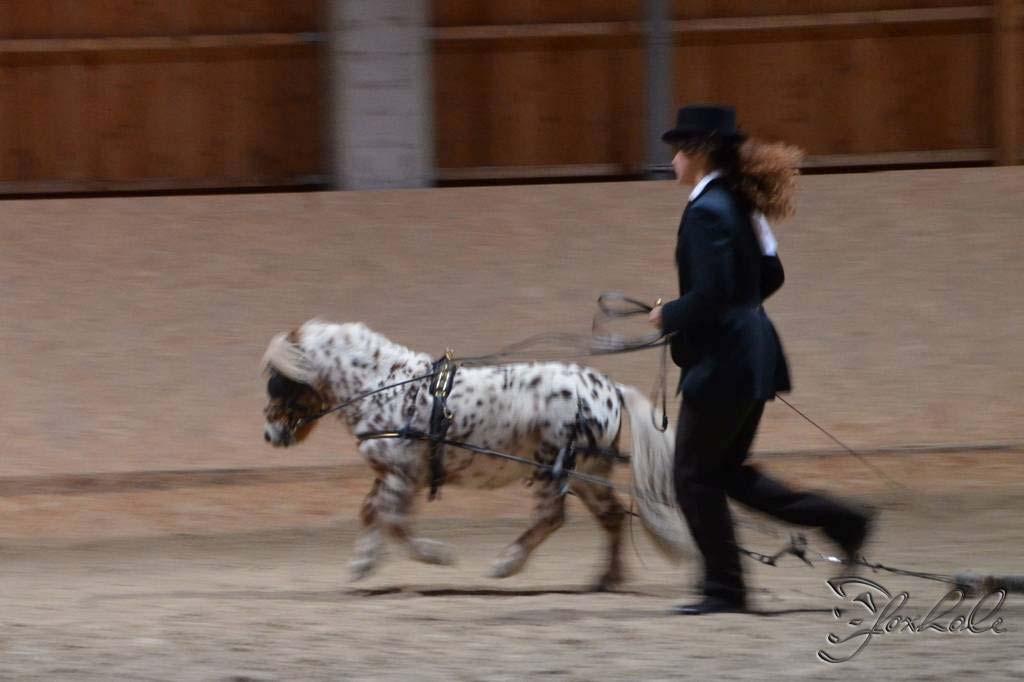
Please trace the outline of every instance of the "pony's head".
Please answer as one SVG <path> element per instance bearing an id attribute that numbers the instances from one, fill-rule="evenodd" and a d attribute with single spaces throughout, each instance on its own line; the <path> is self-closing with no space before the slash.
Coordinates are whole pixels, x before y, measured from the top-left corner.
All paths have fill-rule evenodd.
<path id="1" fill-rule="evenodd" d="M 328 408 L 328 402 L 316 387 L 319 382 L 316 370 L 296 341 L 296 333 L 279 334 L 272 339 L 263 358 L 263 367 L 269 374 L 267 385 L 268 403 L 264 411 L 266 418 L 264 429 L 264 440 L 276 447 L 284 447 L 303 441 L 313 429 L 320 414 Z"/>

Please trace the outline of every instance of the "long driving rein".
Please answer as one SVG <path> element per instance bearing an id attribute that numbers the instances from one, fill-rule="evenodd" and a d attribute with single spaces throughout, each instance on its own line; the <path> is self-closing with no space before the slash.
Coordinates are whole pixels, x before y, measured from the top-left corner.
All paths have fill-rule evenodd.
<path id="1" fill-rule="evenodd" d="M 477 366 L 522 356 L 529 350 L 545 342 L 556 341 L 575 348 L 577 356 L 596 356 L 617 354 L 662 347 L 659 375 L 660 384 L 655 384 L 653 404 L 660 400 L 662 408 L 662 432 L 668 427 L 666 382 L 668 335 L 659 333 L 632 339 L 600 332 L 604 320 L 650 313 L 660 300 L 653 306 L 616 292 L 600 294 L 592 331 L 589 336 L 566 333 L 542 333 L 506 347 L 490 355 L 459 358 L 450 350 L 432 364 L 430 372 L 368 391 L 311 416 L 297 420 L 291 431 L 381 392 L 431 378 L 430 392 L 434 399 L 429 432 L 403 427 L 395 431 L 382 431 L 356 434 L 360 441 L 390 438 L 428 441 L 430 445 L 431 500 L 444 480 L 442 447 L 446 445 L 531 466 L 540 473 L 560 482 L 562 495 L 568 493 L 568 480 L 572 478 L 618 490 L 611 481 L 574 470 L 577 437 L 586 427 L 579 419 L 566 447 L 562 448 L 552 465 L 469 443 L 446 438 L 447 430 L 453 416 L 446 406 L 446 398 L 453 384 L 458 365 Z M 1008 591 L 1024 591 L 1024 576 L 981 576 L 966 574 L 952 576 L 902 569 L 871 562 L 862 557 L 839 558 L 811 551 L 803 535 L 794 535 L 786 546 L 771 556 L 736 546 L 739 552 L 763 564 L 773 566 L 784 556 L 791 555 L 812 566 L 808 553 L 826 562 L 864 566 L 871 569 L 947 583 L 963 590 L 976 590 L 986 587 Z M 896 482 L 790 403 L 782 399 L 783 403 L 892 485 L 906 491 L 906 487 Z M 588 451 L 629 462 L 628 456 L 616 451 L 598 448 Z"/>
<path id="2" fill-rule="evenodd" d="M 634 339 L 625 339 L 618 335 L 599 334 L 604 318 L 626 317 L 649 313 L 655 307 L 617 292 L 605 292 L 600 295 L 597 302 L 599 311 L 595 316 L 591 335 L 552 332 L 537 334 L 487 355 L 457 357 L 449 349 L 439 360 L 435 361 L 430 372 L 365 392 L 313 415 L 299 419 L 291 430 L 295 431 L 305 425 L 379 393 L 408 384 L 436 377 L 448 379 L 448 390 L 457 366 L 482 366 L 517 357 L 522 357 L 529 349 L 550 341 L 562 343 L 576 350 L 572 355 L 584 357 L 628 353 L 667 345 L 667 335 L 654 334 Z M 661 387 L 659 396 L 662 401 L 662 431 L 667 427 L 665 380 L 666 362 L 663 354 L 660 371 Z M 616 309 L 611 302 L 625 304 L 625 308 Z"/>
<path id="3" fill-rule="evenodd" d="M 432 365 L 430 372 L 368 391 L 308 417 L 298 419 L 290 429 L 292 433 L 305 425 L 376 394 L 408 384 L 430 379 L 429 390 L 432 400 L 428 432 L 414 430 L 407 426 L 395 431 L 379 431 L 356 434 L 359 441 L 382 438 L 396 438 L 427 441 L 430 478 L 429 499 L 433 500 L 444 481 L 444 447 L 448 445 L 492 456 L 508 458 L 513 456 L 446 438 L 453 416 L 447 405 L 447 399 L 460 365 L 476 366 L 496 364 L 500 361 L 523 356 L 528 350 L 552 339 L 576 348 L 576 355 L 595 356 L 629 352 L 661 346 L 667 349 L 665 334 L 653 334 L 635 340 L 602 333 L 602 325 L 606 319 L 648 314 L 654 307 L 616 292 L 607 292 L 598 297 L 598 311 L 595 315 L 590 336 L 564 333 L 546 333 L 533 336 L 488 355 L 460 358 L 450 349 Z M 568 441 L 561 449 L 553 465 L 540 467 L 561 483 L 563 495 L 568 489 L 568 477 L 580 476 L 574 470 L 577 451 L 605 456 L 622 461 L 629 461 L 622 453 L 600 447 L 582 416 L 581 404 Z M 656 382 L 652 404 L 661 399 L 662 415 L 661 426 L 655 421 L 654 426 L 663 432 L 668 428 L 665 351 L 663 351 L 660 370 L 660 384 Z M 587 439 L 587 446 L 577 448 L 576 441 L 581 435 Z M 524 463 L 538 465 L 533 461 L 522 459 Z"/>

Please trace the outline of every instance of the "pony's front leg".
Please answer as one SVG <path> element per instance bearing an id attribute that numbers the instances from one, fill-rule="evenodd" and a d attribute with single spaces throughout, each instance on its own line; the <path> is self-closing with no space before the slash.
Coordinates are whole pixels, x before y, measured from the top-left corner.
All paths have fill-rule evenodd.
<path id="1" fill-rule="evenodd" d="M 495 562 L 490 573 L 491 577 L 502 578 L 511 576 L 519 572 L 524 566 L 533 550 L 555 531 L 563 525 L 565 518 L 565 497 L 560 494 L 559 485 L 554 481 L 547 480 L 538 485 L 535 492 L 536 501 L 533 524 L 512 543 L 505 548 Z"/>
<path id="2" fill-rule="evenodd" d="M 352 580 L 357 581 L 369 575 L 375 570 L 379 557 L 382 544 L 381 532 L 377 522 L 377 497 L 383 481 L 379 478 L 374 481 L 372 489 L 364 500 L 360 514 L 362 525 L 362 531 L 356 543 L 355 555 L 350 564 Z"/>
<path id="3" fill-rule="evenodd" d="M 406 544 L 413 559 L 429 564 L 450 565 L 454 563 L 454 554 L 447 544 L 434 540 L 413 535 L 410 520 L 413 498 L 417 490 L 414 475 L 400 471 L 391 471 L 384 476 L 377 497 L 377 518 L 383 528 L 394 538 Z"/>

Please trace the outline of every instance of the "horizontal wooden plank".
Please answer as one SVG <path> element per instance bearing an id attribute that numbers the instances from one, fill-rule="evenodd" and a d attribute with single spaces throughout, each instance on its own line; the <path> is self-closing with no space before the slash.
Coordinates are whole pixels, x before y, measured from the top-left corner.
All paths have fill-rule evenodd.
<path id="1" fill-rule="evenodd" d="M 326 34 L 315 32 L 298 33 L 260 33 L 127 37 L 30 39 L 0 39 L 0 54 L 18 54 L 98 52 L 231 49 L 244 48 L 264 48 L 301 45 L 323 42 Z"/>
<path id="2" fill-rule="evenodd" d="M 815 14 L 712 18 L 671 21 L 671 30 L 677 34 L 712 32 L 782 30 L 841 27 L 866 27 L 891 25 L 990 20 L 994 14 L 987 4 L 961 7 L 888 10 Z M 646 31 L 646 23 L 641 21 L 619 21 L 615 22 L 594 22 L 459 26 L 436 27 L 433 31 L 433 39 L 439 41 L 538 39 L 638 35 Z"/>
<path id="3" fill-rule="evenodd" d="M 840 27 L 864 27 L 890 25 L 989 20 L 993 17 L 992 7 L 977 5 L 963 7 L 890 10 L 814 14 L 680 20 L 672 22 L 673 31 L 678 33 L 781 30 Z"/>
<path id="4" fill-rule="evenodd" d="M 908 151 L 858 154 L 828 154 L 810 155 L 805 158 L 801 167 L 805 169 L 816 169 L 862 167 L 911 166 L 917 166 L 992 162 L 995 157 L 995 149 L 954 149 L 945 150 Z M 672 172 L 671 164 L 655 165 L 650 169 L 659 172 Z"/>
<path id="5" fill-rule="evenodd" d="M 554 1 L 522 0 L 509 1 L 483 0 L 431 0 L 431 17 L 436 26 L 482 25 L 487 24 L 524 24 L 555 23 L 569 21 L 617 21 L 642 19 L 646 0 L 558 0 Z"/>
<path id="6" fill-rule="evenodd" d="M 596 177 L 622 175 L 632 171 L 627 166 L 616 164 L 564 164 L 558 165 L 483 166 L 462 168 L 446 168 L 438 169 L 437 176 L 440 181 L 460 181 L 574 177 Z"/>
<path id="7" fill-rule="evenodd" d="M 228 189 L 250 189 L 283 187 L 307 187 L 326 186 L 330 184 L 330 178 L 325 175 L 312 174 L 296 176 L 224 177 L 180 178 L 142 178 L 135 180 L 118 180 L 114 181 L 94 180 L 56 180 L 0 181 L 0 195 L 61 194 L 83 193 L 184 191 Z"/>
<path id="8" fill-rule="evenodd" d="M 972 163 L 981 163 L 993 161 L 995 149 L 959 149 L 957 150 L 940 150 L 893 152 L 865 154 L 841 154 L 808 156 L 803 163 L 803 168 L 817 168 L 863 166 L 918 165 Z"/>
<path id="9" fill-rule="evenodd" d="M 315 31 L 321 29 L 325 16 L 323 0 L 174 0 L 6 0 L 0 3 L 0 38 L 65 38 L 194 34 L 214 34 Z"/>
<path id="10" fill-rule="evenodd" d="M 805 158 L 802 168 L 826 168 L 973 163 L 984 163 L 994 160 L 994 149 L 959 149 L 955 150 L 916 151 L 860 154 L 811 155 Z M 564 164 L 547 166 L 486 166 L 438 169 L 438 178 L 442 181 L 462 181 L 485 180 L 617 176 L 641 173 L 644 169 L 621 164 Z M 661 173 L 672 173 L 671 164 L 657 164 L 649 169 Z"/>
<path id="11" fill-rule="evenodd" d="M 575 22 L 570 23 L 521 24 L 505 25 L 480 25 L 437 27 L 433 29 L 432 38 L 438 41 L 480 40 L 555 38 L 617 36 L 642 33 L 644 26 L 643 22 Z"/>
<path id="12" fill-rule="evenodd" d="M 676 19 L 685 19 L 807 14 L 828 14 L 832 13 L 950 8 L 989 4 L 986 0 L 669 0 L 672 7 L 672 16 Z"/>

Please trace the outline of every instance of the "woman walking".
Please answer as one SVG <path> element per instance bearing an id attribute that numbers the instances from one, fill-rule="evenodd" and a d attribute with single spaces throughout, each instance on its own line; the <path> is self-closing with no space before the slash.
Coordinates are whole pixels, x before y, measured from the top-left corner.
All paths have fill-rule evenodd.
<path id="1" fill-rule="evenodd" d="M 674 470 L 676 494 L 692 534 L 704 558 L 703 598 L 697 603 L 679 606 L 674 611 L 684 615 L 744 611 L 747 607 L 746 591 L 727 497 L 789 523 L 819 528 L 842 549 L 847 561 L 856 558 L 871 528 L 869 515 L 825 496 L 793 490 L 746 462 L 766 401 L 791 388 L 788 366 L 778 336 L 761 304 L 783 284 L 784 273 L 768 220 L 785 217 L 793 211 L 793 192 L 801 153 L 793 147 L 749 141 L 737 127 L 734 109 L 718 106 L 687 106 L 678 111 L 676 126 L 661 137 L 677 149 L 672 163 L 679 184 L 694 186 L 680 223 L 676 252 L 680 297 L 652 310 L 649 321 L 671 337 L 673 361 L 682 368 L 679 389 L 683 398 L 677 426 Z"/>

